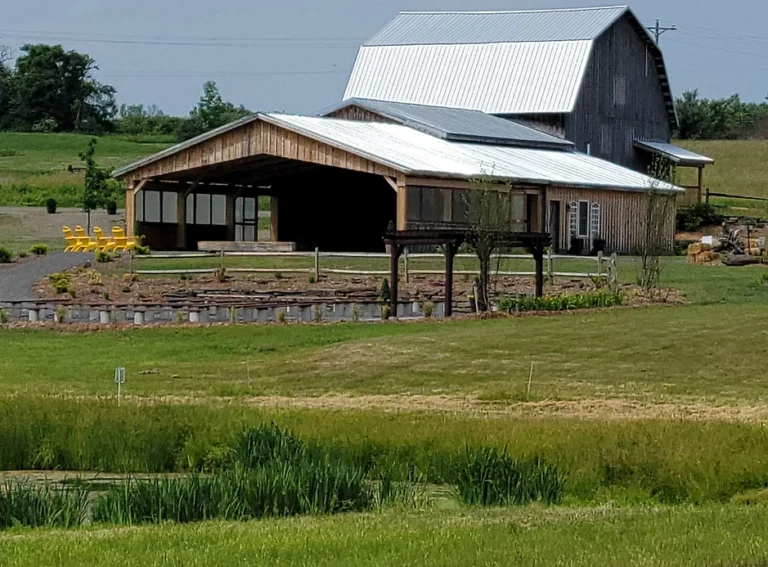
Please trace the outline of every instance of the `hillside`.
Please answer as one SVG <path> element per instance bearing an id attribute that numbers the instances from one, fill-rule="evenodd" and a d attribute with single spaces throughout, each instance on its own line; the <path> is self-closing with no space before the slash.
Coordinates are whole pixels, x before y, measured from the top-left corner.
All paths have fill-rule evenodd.
<path id="1" fill-rule="evenodd" d="M 1 132 L 0 137 L 0 206 L 42 205 L 49 196 L 55 198 L 61 207 L 78 206 L 78 194 L 82 186 L 82 173 L 68 171 L 69 166 L 77 168 L 83 166 L 78 156 L 93 136 L 71 134 L 13 133 Z M 115 136 L 99 137 L 96 157 L 100 166 L 111 169 L 128 163 L 161 150 L 171 145 L 171 141 L 144 138 L 136 139 Z"/>

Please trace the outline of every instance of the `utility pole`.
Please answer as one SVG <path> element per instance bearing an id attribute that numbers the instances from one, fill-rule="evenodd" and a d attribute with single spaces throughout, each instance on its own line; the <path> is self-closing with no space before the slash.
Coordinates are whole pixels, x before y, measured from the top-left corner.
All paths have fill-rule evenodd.
<path id="1" fill-rule="evenodd" d="M 658 18 L 655 24 L 656 25 L 648 28 L 654 35 L 657 46 L 660 42 L 660 39 L 663 34 L 669 31 L 676 31 L 679 29 L 674 25 L 667 27 L 662 27 Z"/>

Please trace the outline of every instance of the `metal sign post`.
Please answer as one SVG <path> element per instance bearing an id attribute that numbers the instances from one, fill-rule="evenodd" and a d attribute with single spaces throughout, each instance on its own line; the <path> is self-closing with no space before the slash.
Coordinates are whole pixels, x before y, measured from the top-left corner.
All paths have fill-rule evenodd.
<path id="1" fill-rule="evenodd" d="M 121 390 L 122 384 L 124 384 L 126 380 L 126 371 L 124 367 L 117 367 L 115 371 L 114 381 L 117 385 L 118 391 L 118 406 L 120 405 L 121 395 Z"/>

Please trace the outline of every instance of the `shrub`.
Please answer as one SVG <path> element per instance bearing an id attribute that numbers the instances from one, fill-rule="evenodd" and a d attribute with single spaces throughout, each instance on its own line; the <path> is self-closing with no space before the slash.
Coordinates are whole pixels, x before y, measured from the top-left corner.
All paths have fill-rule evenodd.
<path id="1" fill-rule="evenodd" d="M 313 319 L 315 323 L 322 323 L 323 319 L 323 310 L 321 306 L 319 305 L 315 305 L 313 309 Z"/>
<path id="2" fill-rule="evenodd" d="M 5 310 L 4 310 L 0 308 L 0 324 L 7 324 L 9 321 L 8 315 L 6 314 Z"/>
<path id="3" fill-rule="evenodd" d="M 700 203 L 690 207 L 680 208 L 677 214 L 677 228 L 680 230 L 692 231 L 704 226 L 711 226 L 720 224 L 725 220 L 723 216 L 719 214 L 714 206 L 708 203 Z"/>
<path id="4" fill-rule="evenodd" d="M 28 252 L 24 251 L 20 251 L 17 255 L 19 259 L 23 259 L 28 257 Z"/>
<path id="5" fill-rule="evenodd" d="M 6 248 L 2 247 L 0 247 L 0 263 L 9 263 L 12 261 L 13 257 L 11 251 Z"/>
<path id="6" fill-rule="evenodd" d="M 87 282 L 89 286 L 99 286 L 103 285 L 102 275 L 96 270 L 89 270 L 87 273 Z"/>
<path id="7" fill-rule="evenodd" d="M 386 321 L 390 319 L 391 315 L 391 310 L 390 306 L 385 304 L 381 306 L 381 320 Z"/>
<path id="8" fill-rule="evenodd" d="M 616 293 L 605 291 L 600 291 L 592 293 L 568 295 L 547 296 L 539 298 L 531 297 L 521 297 L 517 298 L 505 297 L 499 301 L 499 310 L 509 313 L 516 312 L 539 311 L 563 311 L 579 309 L 615 307 L 622 305 L 625 299 L 624 295 L 620 292 Z"/>
<path id="9" fill-rule="evenodd" d="M 0 529 L 18 526 L 37 527 L 59 527 L 68 528 L 82 525 L 86 517 L 89 495 L 88 490 L 80 486 L 59 490 L 47 485 L 37 487 L 16 483 L 6 483 L 0 490 Z"/>
<path id="10" fill-rule="evenodd" d="M 41 243 L 32 245 L 29 251 L 32 255 L 41 256 L 48 254 L 48 246 Z"/>
<path id="11" fill-rule="evenodd" d="M 287 315 L 285 310 L 282 310 L 278 312 L 277 317 L 278 323 L 284 324 L 286 321 L 286 317 Z"/>
<path id="12" fill-rule="evenodd" d="M 471 451 L 467 446 L 465 457 L 459 466 L 457 489 L 460 498 L 467 504 L 484 506 L 521 505 L 536 501 L 540 501 L 550 504 L 560 503 L 565 490 L 565 476 L 559 473 L 557 469 L 538 459 L 519 461 L 509 455 L 506 448 L 484 447 Z"/>
<path id="13" fill-rule="evenodd" d="M 113 261 L 112 255 L 107 252 L 103 251 L 95 251 L 95 261 L 98 263 L 109 263 Z"/>
<path id="14" fill-rule="evenodd" d="M 310 284 L 314 284 L 316 283 L 316 279 L 314 274 L 309 274 L 308 277 L 308 283 Z"/>
<path id="15" fill-rule="evenodd" d="M 69 293 L 71 288 L 71 277 L 69 273 L 64 272 L 49 274 L 49 281 L 56 292 L 56 293 L 60 294 Z"/>
<path id="16" fill-rule="evenodd" d="M 379 292 L 379 300 L 382 304 L 386 304 L 390 303 L 391 299 L 391 292 L 388 280 L 386 277 L 382 281 Z"/>
<path id="17" fill-rule="evenodd" d="M 430 302 L 424 302 L 423 307 L 424 315 L 425 319 L 431 319 L 434 309 L 434 303 Z"/>
<path id="18" fill-rule="evenodd" d="M 57 203 L 55 199 L 53 198 L 48 198 L 46 201 L 46 209 L 48 214 L 55 214 L 57 210 Z"/>
<path id="19" fill-rule="evenodd" d="M 354 322 L 358 322 L 360 319 L 362 315 L 362 310 L 360 306 L 356 304 L 352 306 L 352 317 Z"/>
<path id="20" fill-rule="evenodd" d="M 138 245 L 133 249 L 135 253 L 136 254 L 142 256 L 150 255 L 151 251 L 149 246 L 139 245 Z"/>

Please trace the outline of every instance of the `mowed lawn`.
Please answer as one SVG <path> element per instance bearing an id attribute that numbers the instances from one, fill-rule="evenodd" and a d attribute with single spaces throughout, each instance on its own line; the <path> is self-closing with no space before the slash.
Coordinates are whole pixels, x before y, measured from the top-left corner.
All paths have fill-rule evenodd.
<path id="1" fill-rule="evenodd" d="M 262 521 L 242 524 L 216 523 L 129 528 L 96 527 L 77 531 L 23 531 L 0 534 L 0 556 L 5 567 L 35 567 L 39 565 L 66 565 L 110 567 L 151 566 L 217 567 L 310 565 L 315 566 L 464 566 L 567 565 L 576 567 L 653 566 L 764 566 L 768 553 L 768 538 L 765 531 L 768 508 L 727 505 L 698 507 L 545 509 L 538 506 L 520 509 L 432 511 L 425 513 L 404 511 L 323 518 L 302 518 Z"/>

